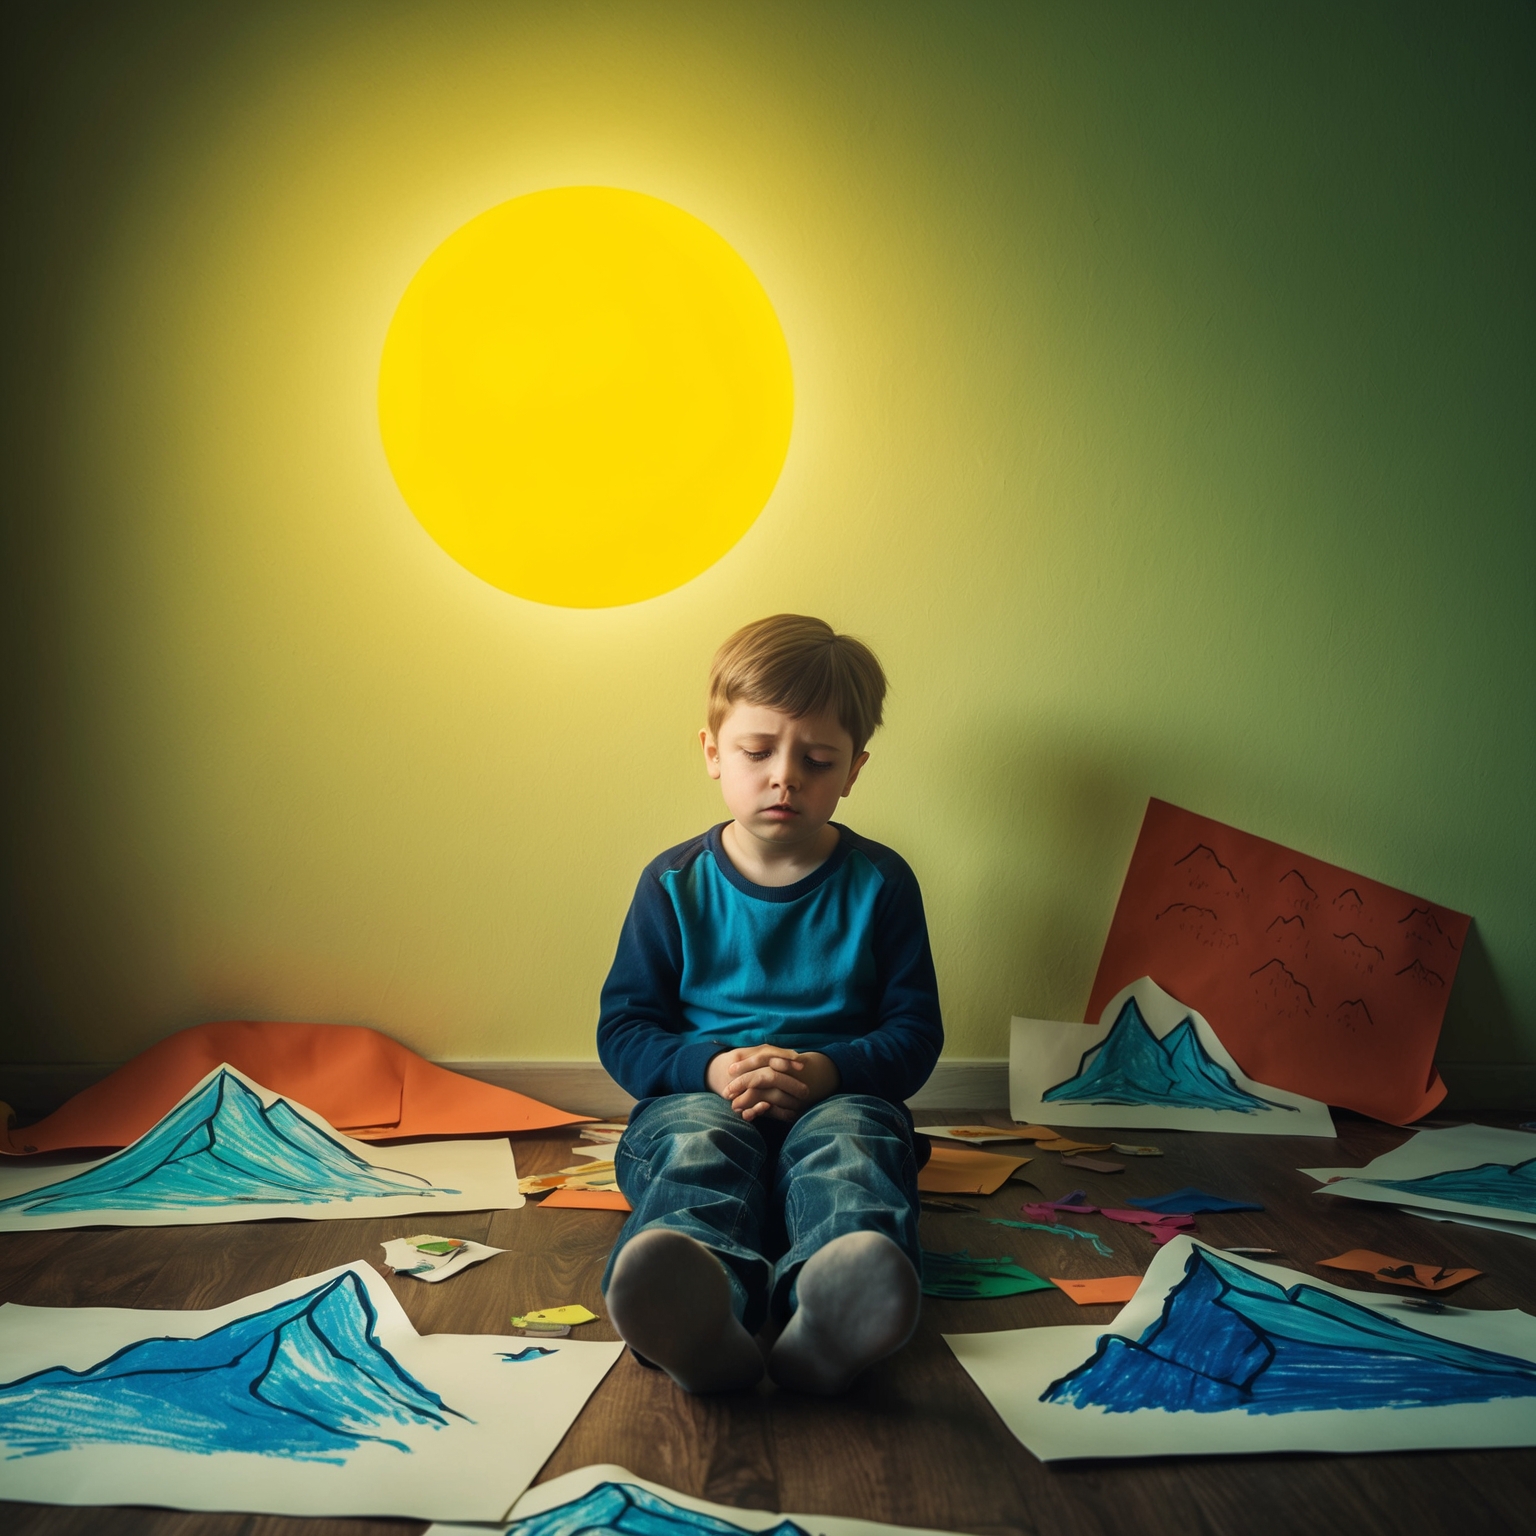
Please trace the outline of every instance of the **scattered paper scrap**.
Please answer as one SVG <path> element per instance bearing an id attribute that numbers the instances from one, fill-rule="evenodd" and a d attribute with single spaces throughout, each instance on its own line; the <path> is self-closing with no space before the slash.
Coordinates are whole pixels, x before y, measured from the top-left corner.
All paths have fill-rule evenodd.
<path id="1" fill-rule="evenodd" d="M 1402 1299 L 1339 1288 L 1294 1271 L 1227 1256 L 1182 1238 L 1156 1254 L 1136 1294 L 1110 1324 L 945 1335 L 949 1346 L 1013 1433 L 1041 1460 L 1181 1455 L 1302 1452 L 1346 1453 L 1536 1445 L 1536 1318 L 1514 1310 L 1425 1315 Z"/>
<path id="2" fill-rule="evenodd" d="M 1056 1135 L 1050 1139 L 1036 1141 L 1036 1149 L 1066 1155 L 1109 1151 L 1112 1144 L 1084 1142 Z"/>
<path id="3" fill-rule="evenodd" d="M 611 1190 L 617 1187 L 615 1166 L 612 1158 L 586 1164 L 577 1164 L 550 1174 L 529 1176 L 519 1180 L 519 1189 L 522 1194 L 536 1197 L 557 1190 Z"/>
<path id="4" fill-rule="evenodd" d="M 1096 1234 L 1086 1230 L 1055 1223 L 1047 1224 L 1029 1221 L 1018 1221 L 1001 1218 L 987 1218 L 991 1224 L 1003 1225 L 1015 1229 L 1038 1231 L 1075 1240 L 1081 1239 L 1086 1240 L 1104 1257 L 1112 1256 L 1113 1250 Z"/>
<path id="5" fill-rule="evenodd" d="M 1321 1266 L 1365 1273 L 1382 1282 L 1430 1291 L 1448 1290 L 1480 1276 L 1483 1272 L 1472 1268 L 1449 1268 L 1428 1264 L 1416 1264 L 1366 1250 L 1353 1250 L 1333 1258 L 1317 1261 Z"/>
<path id="6" fill-rule="evenodd" d="M 1051 1283 L 1022 1268 L 1010 1256 L 974 1257 L 966 1250 L 946 1254 L 923 1250 L 923 1295 L 953 1299 L 994 1298 L 1048 1289 Z"/>
<path id="7" fill-rule="evenodd" d="M 1123 1155 L 1143 1157 L 1163 1155 L 1161 1149 L 1155 1146 L 1149 1145 L 1114 1143 L 1112 1148 Z"/>
<path id="8" fill-rule="evenodd" d="M 627 1122 L 597 1122 L 579 1126 L 579 1135 L 588 1141 L 616 1144 L 621 1138 L 627 1127 Z"/>
<path id="9" fill-rule="evenodd" d="M 1167 1214 L 1193 1214 L 1238 1211 L 1259 1211 L 1265 1208 L 1260 1204 L 1227 1198 L 1207 1193 L 1196 1188 L 1188 1186 L 1161 1196 L 1129 1199 L 1128 1204 L 1139 1209 Z"/>
<path id="10" fill-rule="evenodd" d="M 1153 798 L 1149 803 L 1090 994 L 1087 1017 L 1098 1018 L 1112 996 L 1132 980 L 1148 973 L 1215 1023 L 1223 1045 L 1260 1082 L 1399 1124 L 1428 1114 L 1446 1092 L 1433 1065 L 1442 1019 L 1469 927 L 1469 917 Z"/>
<path id="11" fill-rule="evenodd" d="M 918 1190 L 933 1193 L 964 1193 L 990 1195 L 1031 1159 L 957 1146 L 940 1141 L 934 1143 L 929 1160 L 918 1173 Z"/>
<path id="12" fill-rule="evenodd" d="M 1196 1223 L 1191 1215 L 1183 1214 L 1104 1208 L 1101 1212 L 1106 1218 L 1129 1225 L 1141 1227 L 1158 1245 L 1165 1245 L 1176 1236 L 1197 1230 Z"/>
<path id="13" fill-rule="evenodd" d="M 585 1189 L 565 1187 L 553 1191 L 539 1202 L 538 1209 L 569 1209 L 602 1210 L 627 1212 L 633 1209 L 626 1197 L 616 1189 Z"/>
<path id="14" fill-rule="evenodd" d="M 1122 1304 L 1130 1300 L 1140 1285 L 1142 1276 L 1128 1275 L 1107 1278 L 1067 1279 L 1052 1277 L 1051 1283 L 1066 1293 L 1078 1305 Z"/>
<path id="15" fill-rule="evenodd" d="M 511 1319 L 512 1326 L 522 1328 L 540 1324 L 574 1326 L 596 1320 L 597 1315 L 581 1304 L 568 1304 L 549 1308 L 536 1309 L 522 1315 L 514 1315 Z"/>
<path id="16" fill-rule="evenodd" d="M 1054 1137 L 1056 1133 L 1041 1127 L 1022 1127 L 1018 1130 L 1004 1130 L 985 1125 L 943 1125 L 918 1127 L 917 1133 L 928 1137 L 974 1144 L 1038 1139 L 1023 1133 L 1027 1131 L 1043 1131 L 1047 1136 Z"/>
<path id="17" fill-rule="evenodd" d="M 468 1240 L 436 1238 L 427 1234 L 415 1237 L 392 1240 L 383 1244 L 386 1265 L 396 1274 L 434 1283 L 450 1278 L 468 1268 L 505 1251 Z"/>
<path id="18" fill-rule="evenodd" d="M 1125 1165 L 1078 1154 L 1062 1158 L 1062 1166 L 1105 1174 L 1123 1173 Z"/>
<path id="19" fill-rule="evenodd" d="M 1025 1139 L 1037 1141 L 1055 1139 L 1061 1133 L 1049 1127 L 1031 1123 L 1014 1121 L 1009 1115 L 995 1112 L 983 1113 L 984 1123 L 996 1129 L 1008 1132 L 1019 1139 Z"/>
<path id="20" fill-rule="evenodd" d="M 361 1516 L 498 1522 L 552 1452 L 623 1349 L 620 1343 L 565 1343 L 537 1362 L 509 1373 L 502 1357 L 527 1343 L 511 1335 L 417 1334 L 390 1286 L 368 1265 L 358 1263 L 299 1278 L 210 1311 L 0 1306 L 0 1455 L 7 1500 L 88 1505 L 138 1504 L 307 1516 Z"/>
<path id="21" fill-rule="evenodd" d="M 1264 1084 L 1245 1074 L 1212 1023 L 1144 976 L 1121 989 L 1105 1007 L 1096 1025 L 1014 1018 L 1010 1046 L 1010 1107 L 1014 1116 L 1046 1116 L 1068 1126 L 1226 1131 L 1246 1134 L 1334 1136 L 1334 1128 L 1326 1104 Z"/>
<path id="22" fill-rule="evenodd" d="M 1078 1189 L 1055 1201 L 1028 1202 L 1021 1207 L 1023 1214 L 1033 1220 L 1054 1223 L 1056 1213 L 1061 1212 L 1074 1215 L 1094 1215 L 1099 1208 L 1088 1202 L 1084 1191 Z"/>

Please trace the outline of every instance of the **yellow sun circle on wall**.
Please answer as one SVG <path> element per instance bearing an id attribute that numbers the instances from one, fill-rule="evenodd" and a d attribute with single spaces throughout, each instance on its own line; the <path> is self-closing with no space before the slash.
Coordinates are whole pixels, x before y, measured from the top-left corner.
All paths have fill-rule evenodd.
<path id="1" fill-rule="evenodd" d="M 386 457 L 405 501 L 434 541 L 471 572 L 508 593 L 546 604 L 595 608 L 637 602 L 671 590 L 706 570 L 740 539 L 764 507 L 785 461 L 793 413 L 792 374 L 784 336 L 767 295 L 741 257 L 710 227 L 672 204 L 628 190 L 568 186 L 530 194 L 493 207 L 456 230 L 429 256 L 406 289 L 387 332 L 379 377 L 379 416 Z"/>

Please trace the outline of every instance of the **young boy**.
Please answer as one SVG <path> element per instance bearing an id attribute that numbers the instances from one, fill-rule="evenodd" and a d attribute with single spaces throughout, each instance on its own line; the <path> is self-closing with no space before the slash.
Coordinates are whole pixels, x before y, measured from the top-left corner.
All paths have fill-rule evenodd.
<path id="1" fill-rule="evenodd" d="M 918 884 L 900 856 L 830 820 L 867 761 L 866 742 L 881 722 L 886 679 L 868 648 L 815 618 L 781 614 L 744 627 L 723 644 L 711 669 L 703 753 L 733 819 L 657 857 L 642 874 L 603 993 L 597 1043 L 603 1066 L 638 1102 L 616 1153 L 618 1183 L 633 1206 L 603 1280 L 611 1320 L 636 1353 L 692 1392 L 749 1389 L 763 1376 L 763 1356 L 752 1336 L 767 1323 L 783 1325 L 766 1366 L 780 1386 L 834 1394 L 911 1336 L 921 1294 L 914 1133 L 904 1102 L 928 1078 L 943 1044 L 937 988 Z"/>

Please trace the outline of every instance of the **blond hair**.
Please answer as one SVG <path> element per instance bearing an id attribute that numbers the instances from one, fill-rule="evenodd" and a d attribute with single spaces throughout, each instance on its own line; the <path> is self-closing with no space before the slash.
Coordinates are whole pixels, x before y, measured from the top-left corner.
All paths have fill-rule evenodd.
<path id="1" fill-rule="evenodd" d="M 855 757 L 882 723 L 882 706 L 888 683 L 878 660 L 865 644 L 849 635 L 838 634 L 822 619 L 794 614 L 780 614 L 755 621 L 732 634 L 717 651 L 709 673 L 707 720 L 710 734 L 715 736 L 733 704 L 741 702 L 766 706 L 800 718 L 831 710 L 852 739 Z"/>

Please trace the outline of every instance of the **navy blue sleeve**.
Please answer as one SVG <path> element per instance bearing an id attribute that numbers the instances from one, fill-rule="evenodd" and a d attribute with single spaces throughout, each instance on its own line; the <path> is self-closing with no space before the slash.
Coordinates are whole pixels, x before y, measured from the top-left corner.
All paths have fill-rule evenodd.
<path id="1" fill-rule="evenodd" d="M 667 1094 L 708 1091 L 705 1072 L 713 1057 L 729 1047 L 719 1042 L 680 1037 L 685 1024 L 678 999 L 683 959 L 681 934 L 673 906 L 658 878 L 665 856 L 643 872 L 623 926 L 615 958 L 602 991 L 596 1046 L 603 1066 L 622 1089 L 639 1099 Z"/>
<path id="2" fill-rule="evenodd" d="M 937 984 L 920 890 L 912 869 L 888 850 L 876 861 L 886 879 L 874 911 L 871 939 L 877 964 L 877 987 L 873 1022 L 867 1034 L 818 1048 L 838 1067 L 841 1092 L 872 1095 L 899 1104 L 914 1095 L 930 1076 L 944 1043 Z"/>

